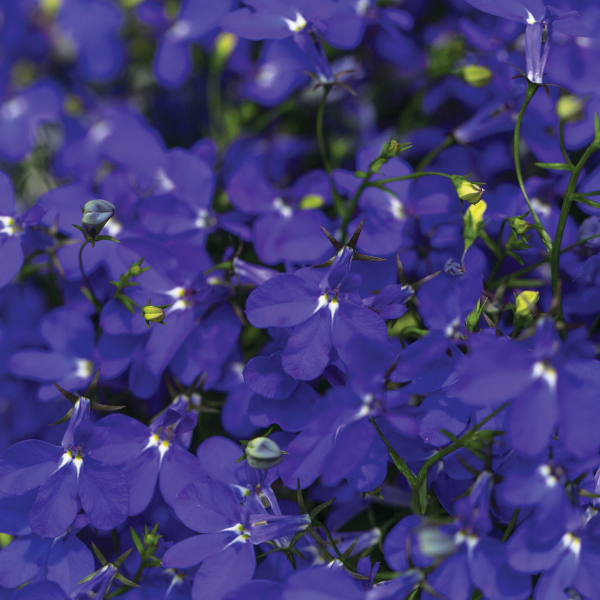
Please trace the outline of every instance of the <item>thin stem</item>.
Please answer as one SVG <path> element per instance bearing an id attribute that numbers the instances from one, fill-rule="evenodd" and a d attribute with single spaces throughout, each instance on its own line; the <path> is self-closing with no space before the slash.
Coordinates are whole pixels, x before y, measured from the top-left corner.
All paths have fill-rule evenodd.
<path id="1" fill-rule="evenodd" d="M 374 187 L 388 183 L 405 180 L 413 179 L 425 176 L 436 176 L 445 177 L 449 179 L 453 179 L 453 176 L 445 173 L 437 172 L 415 172 L 410 174 L 402 176 L 397 177 L 378 180 L 369 183 L 368 185 Z"/>
<path id="2" fill-rule="evenodd" d="M 99 311 L 102 305 L 98 300 L 95 295 L 88 279 L 85 273 L 82 261 L 82 252 L 85 247 L 89 242 L 87 240 L 81 245 L 78 256 L 80 269 L 85 286 L 89 292 L 90 298 L 96 309 Z"/>
<path id="3" fill-rule="evenodd" d="M 344 244 L 347 240 L 347 228 L 353 216 L 362 193 L 369 185 L 369 180 L 372 175 L 372 171 L 369 171 L 344 209 L 342 216 L 341 231 L 341 237 L 342 235 L 341 243 Z"/>
<path id="4" fill-rule="evenodd" d="M 317 114 L 317 136 L 319 149 L 323 165 L 328 174 L 330 174 L 332 169 L 329 160 L 325 143 L 323 127 L 324 115 L 327 97 L 332 86 L 326 84 L 323 88 L 323 95 L 320 102 Z"/>
<path id="5" fill-rule="evenodd" d="M 499 284 L 509 280 L 514 277 L 519 277 L 541 266 L 550 260 L 550 256 L 531 265 L 526 266 L 519 270 L 504 276 L 494 283 Z M 583 244 L 592 239 L 600 237 L 600 233 L 595 235 L 590 236 L 572 244 L 560 250 L 559 254 L 563 254 Z M 496 287 L 492 285 L 491 287 Z"/>
<path id="6" fill-rule="evenodd" d="M 549 252 L 552 247 L 552 241 L 540 221 L 531 203 L 525 188 L 521 170 L 519 154 L 520 136 L 520 131 L 523 118 L 526 108 L 536 92 L 539 86 L 529 81 L 528 81 L 525 99 L 518 115 L 515 127 L 513 141 L 513 151 L 515 166 L 518 182 L 527 203 L 529 210 L 536 225 L 539 227 L 538 232 L 542 241 Z"/>
<path id="7" fill-rule="evenodd" d="M 456 140 L 453 135 L 448 135 L 438 146 L 430 151 L 418 164 L 415 170 L 416 172 L 421 171 L 427 166 L 445 149 L 454 144 Z"/>
<path id="8" fill-rule="evenodd" d="M 473 437 L 476 432 L 484 426 L 484 425 L 508 406 L 511 402 L 506 402 L 471 429 L 464 434 L 455 442 L 437 452 L 424 463 L 417 475 L 415 484 L 412 488 L 413 496 L 413 504 L 420 514 L 424 514 L 426 509 L 427 490 L 426 489 L 427 475 L 429 468 L 449 454 L 462 447 Z"/>
<path id="9" fill-rule="evenodd" d="M 560 248 L 566 224 L 578 179 L 587 161 L 597 149 L 596 142 L 593 141 L 578 162 L 571 174 L 567 187 L 563 201 L 553 245 L 550 252 L 551 282 L 554 301 L 558 303 L 557 318 L 562 318 L 561 300 L 557 296 L 559 281 L 559 264 Z"/>
<path id="10" fill-rule="evenodd" d="M 562 119 L 560 119 L 559 124 L 559 140 L 561 152 L 566 163 L 572 167 L 573 165 L 569 156 L 566 150 L 564 139 L 564 133 L 565 121 Z"/>

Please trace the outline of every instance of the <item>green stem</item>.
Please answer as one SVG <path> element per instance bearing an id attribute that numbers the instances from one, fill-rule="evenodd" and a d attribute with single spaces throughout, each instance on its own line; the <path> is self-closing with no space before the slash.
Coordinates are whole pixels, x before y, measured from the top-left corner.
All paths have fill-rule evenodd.
<path id="1" fill-rule="evenodd" d="M 504 276 L 497 281 L 492 283 L 498 285 L 515 277 L 519 277 L 541 266 L 549 261 L 549 257 L 525 267 L 508 275 Z M 563 254 L 583 244 L 592 239 L 600 237 L 600 233 L 595 235 L 590 236 L 572 244 L 562 249 L 560 249 L 559 254 Z M 492 285 L 489 287 L 497 287 L 496 285 Z"/>
<path id="2" fill-rule="evenodd" d="M 405 180 L 413 179 L 425 176 L 436 176 L 445 177 L 452 180 L 453 176 L 445 173 L 435 172 L 415 172 L 410 174 L 402 176 L 397 177 L 378 180 L 369 183 L 368 185 L 374 187 L 388 183 Z"/>
<path id="3" fill-rule="evenodd" d="M 531 203 L 525 188 L 521 170 L 519 154 L 520 136 L 520 131 L 523 118 L 526 109 L 531 100 L 539 87 L 538 85 L 528 81 L 525 99 L 518 115 L 515 127 L 513 141 L 513 154 L 518 182 L 526 201 L 530 212 L 535 223 L 540 228 L 537 230 L 542 241 L 550 253 L 552 246 L 552 241 L 540 221 Z"/>
<path id="4" fill-rule="evenodd" d="M 570 177 L 562 204 L 553 246 L 550 253 L 551 281 L 554 301 L 558 303 L 557 318 L 562 318 L 562 310 L 561 301 L 558 297 L 559 275 L 559 266 L 560 248 L 565 228 L 578 179 L 587 161 L 596 150 L 597 148 L 595 140 L 586 150 L 581 158 L 573 170 Z"/>
<path id="5" fill-rule="evenodd" d="M 323 88 L 323 95 L 317 113 L 317 136 L 319 149 L 323 165 L 328 174 L 332 171 L 328 156 L 325 143 L 323 125 L 326 102 L 331 86 L 326 84 Z"/>
<path id="6" fill-rule="evenodd" d="M 562 119 L 560 119 L 559 124 L 559 140 L 561 152 L 563 156 L 565 163 L 572 167 L 574 166 L 566 150 L 564 139 L 564 133 L 565 121 Z"/>
<path id="7" fill-rule="evenodd" d="M 415 170 L 416 172 L 421 171 L 427 166 L 445 149 L 454 144 L 456 140 L 453 135 L 448 135 L 438 146 L 430 151 L 418 164 Z"/>
<path id="8" fill-rule="evenodd" d="M 360 185 L 347 205 L 344 209 L 342 214 L 341 233 L 341 243 L 345 244 L 348 238 L 347 229 L 348 225 L 352 219 L 362 192 L 369 186 L 369 180 L 372 175 L 370 170 L 362 181 Z"/>
<path id="9" fill-rule="evenodd" d="M 102 306 L 98 300 L 95 295 L 88 279 L 85 273 L 82 261 L 82 252 L 84 248 L 89 242 L 87 240 L 81 245 L 78 256 L 80 269 L 85 286 L 89 292 L 90 299 L 98 312 Z"/>
<path id="10" fill-rule="evenodd" d="M 426 461 L 418 472 L 414 486 L 412 486 L 413 498 L 413 505 L 420 514 L 424 514 L 426 509 L 427 491 L 426 486 L 428 469 L 437 462 L 458 449 L 464 446 L 475 434 L 480 429 L 489 421 L 508 406 L 511 402 L 506 402 L 471 429 L 464 434 L 455 442 L 437 452 Z"/>

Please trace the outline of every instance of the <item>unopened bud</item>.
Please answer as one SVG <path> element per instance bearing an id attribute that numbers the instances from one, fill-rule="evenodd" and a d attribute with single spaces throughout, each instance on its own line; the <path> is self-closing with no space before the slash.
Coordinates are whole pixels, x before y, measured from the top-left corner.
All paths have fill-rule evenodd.
<path id="1" fill-rule="evenodd" d="M 267 469 L 277 465 L 283 460 L 283 453 L 275 441 L 265 437 L 260 437 L 252 440 L 246 445 L 246 457 L 248 465 L 255 469 Z"/>
<path id="2" fill-rule="evenodd" d="M 584 109 L 584 101 L 579 97 L 572 95 L 564 95 L 559 98 L 556 105 L 556 112 L 561 120 L 569 122 L 575 122 L 581 120 L 584 116 L 583 107 Z"/>
<path id="3" fill-rule="evenodd" d="M 461 77 L 465 82 L 473 87 L 478 88 L 488 85 L 493 80 L 493 72 L 487 67 L 480 65 L 469 65 L 462 68 L 460 72 Z"/>
<path id="4" fill-rule="evenodd" d="M 515 312 L 516 317 L 520 319 L 527 319 L 529 318 L 539 299 L 539 292 L 527 290 L 522 292 L 516 297 Z"/>
<path id="5" fill-rule="evenodd" d="M 226 62 L 233 52 L 238 42 L 238 37 L 231 33 L 222 32 L 217 37 L 215 43 L 215 56 L 219 62 L 223 63 Z"/>
<path id="6" fill-rule="evenodd" d="M 61 6 L 63 0 L 39 0 L 39 4 L 40 8 L 45 15 L 49 17 L 54 17 L 54 16 Z"/>
<path id="7" fill-rule="evenodd" d="M 159 322 L 163 320 L 165 315 L 164 311 L 158 307 L 152 306 L 146 306 L 142 308 L 142 314 L 145 319 L 152 322 Z"/>
<path id="8" fill-rule="evenodd" d="M 518 235 L 523 235 L 529 231 L 533 227 L 530 223 L 518 217 L 513 217 L 509 219 L 509 224 L 512 230 Z"/>
<path id="9" fill-rule="evenodd" d="M 87 236 L 95 240 L 103 227 L 114 214 L 115 206 L 110 202 L 100 199 L 96 199 L 87 202 L 82 209 L 83 213 L 82 222 L 83 228 Z"/>
<path id="10" fill-rule="evenodd" d="M 465 244 L 465 251 L 471 246 L 480 234 L 483 228 L 483 219 L 488 205 L 483 200 L 474 205 L 469 206 L 463 217 L 463 236 Z"/>
<path id="11" fill-rule="evenodd" d="M 323 196 L 319 194 L 308 194 L 302 198 L 298 206 L 301 210 L 316 209 L 321 208 L 325 204 L 325 200 Z"/>
<path id="12" fill-rule="evenodd" d="M 472 182 L 461 176 L 453 176 L 452 180 L 458 196 L 461 201 L 465 201 L 471 204 L 477 204 L 481 199 L 485 190 L 477 183 Z"/>

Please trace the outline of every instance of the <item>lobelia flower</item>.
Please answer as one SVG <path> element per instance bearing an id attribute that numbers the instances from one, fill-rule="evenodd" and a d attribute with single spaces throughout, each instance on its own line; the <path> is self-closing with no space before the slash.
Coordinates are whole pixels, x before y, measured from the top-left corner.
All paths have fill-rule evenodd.
<path id="1" fill-rule="evenodd" d="M 331 349 L 335 349 L 342 360 L 350 356 L 357 339 L 366 338 L 382 343 L 387 337 L 384 319 L 364 307 L 356 291 L 360 284 L 360 277 L 350 274 L 350 264 L 355 256 L 359 260 L 381 260 L 359 254 L 354 249 L 363 223 L 344 247 L 327 233 L 337 252 L 336 256 L 318 267 L 330 266 L 324 277 L 312 270 L 302 269 L 292 275 L 282 274 L 270 279 L 251 293 L 246 304 L 246 313 L 251 324 L 257 327 L 296 327 L 289 339 L 282 355 L 283 370 L 294 379 L 310 380 L 320 375 L 329 363 Z M 400 293 L 393 300 L 408 299 L 409 295 Z"/>
<path id="2" fill-rule="evenodd" d="M 117 76 L 123 66 L 125 55 L 124 42 L 119 37 L 119 31 L 123 24 L 123 16 L 119 7 L 106 0 L 61 0 L 54 33 L 57 48 L 67 48 L 77 56 L 77 68 L 86 80 L 105 82 Z"/>
<path id="3" fill-rule="evenodd" d="M 176 88 L 182 85 L 192 72 L 191 44 L 195 42 L 207 42 L 213 38 L 215 33 L 218 29 L 219 20 L 235 6 L 233 0 L 223 0 L 215 3 L 210 0 L 186 0 L 182 3 L 179 13 L 162 36 L 159 41 L 153 64 L 153 71 L 159 82 L 164 86 L 170 88 Z"/>
<path id="4" fill-rule="evenodd" d="M 8 369 L 14 376 L 44 382 L 38 389 L 38 398 L 43 401 L 53 400 L 59 396 L 59 392 L 51 382 L 55 381 L 62 387 L 70 391 L 88 384 L 92 380 L 94 373 L 94 365 L 91 359 L 94 345 L 94 336 L 93 325 L 88 317 L 72 309 L 61 307 L 50 312 L 41 320 L 40 331 L 42 337 L 51 350 L 22 350 L 13 354 L 8 362 Z"/>
<path id="5" fill-rule="evenodd" d="M 378 426 L 387 426 L 401 435 L 411 437 L 418 433 L 418 408 L 408 406 L 408 396 L 399 390 L 385 391 L 385 371 L 394 362 L 394 352 L 392 348 L 367 340 L 355 340 L 355 352 L 347 358 L 346 385 L 333 388 L 326 394 L 326 403 L 301 432 L 285 447 L 289 453 L 279 469 L 283 482 L 289 487 L 299 480 L 301 487 L 307 487 L 320 475 L 322 484 L 326 486 L 337 485 L 344 477 L 354 489 L 363 492 L 374 489 L 383 483 L 387 472 L 388 450 L 370 420 L 377 419 Z"/>
<path id="6" fill-rule="evenodd" d="M 0 492 L 11 495 L 20 495 L 38 488 L 36 499 L 27 517 L 32 530 L 43 538 L 61 536 L 71 525 L 82 507 L 93 526 L 104 530 L 113 528 L 126 519 L 129 508 L 129 491 L 125 478 L 117 469 L 90 457 L 89 441 L 93 431 L 93 425 L 90 419 L 90 400 L 82 396 L 75 402 L 68 427 L 62 439 L 62 446 L 56 446 L 42 441 L 28 440 L 13 445 L 0 455 Z"/>
<path id="7" fill-rule="evenodd" d="M 56 583 L 67 593 L 74 591 L 78 582 L 94 570 L 94 559 L 92 553 L 76 534 L 90 523 L 86 515 L 81 514 L 77 516 L 73 524 L 66 533 L 56 538 L 42 538 L 36 534 L 31 533 L 14 540 L 0 552 L 0 585 L 7 588 L 19 587 L 32 580 L 39 580 L 43 578 Z M 24 498 L 19 498 L 20 502 L 16 509 L 27 518 L 27 513 L 35 500 L 35 496 L 28 494 L 31 498 L 31 502 L 23 502 Z"/>
<path id="8" fill-rule="evenodd" d="M 261 261 L 270 265 L 285 261 L 307 264 L 321 259 L 330 247 L 321 234 L 320 227 L 331 228 L 331 221 L 318 209 L 327 204 L 330 198 L 330 184 L 324 171 L 316 170 L 305 174 L 295 182 L 291 189 L 277 190 L 267 181 L 259 160 L 252 158 L 245 160 L 229 181 L 227 192 L 232 204 L 243 213 L 258 216 L 253 225 L 254 247 Z"/>
<path id="9" fill-rule="evenodd" d="M 465 360 L 461 361 L 444 386 L 449 398 L 457 398 L 467 405 L 496 407 L 506 401 L 512 401 L 507 414 L 507 436 L 512 446 L 521 453 L 532 457 L 546 452 L 553 432 L 558 428 L 558 435 L 567 450 L 582 459 L 594 453 L 600 444 L 597 433 L 600 422 L 600 414 L 594 400 L 600 375 L 600 363 L 591 358 L 593 351 L 578 332 L 571 332 L 565 343 L 561 342 L 550 319 L 543 318 L 538 321 L 529 351 L 507 338 L 497 338 L 487 335 L 472 336 L 470 340 L 471 351 Z"/>
<path id="10" fill-rule="evenodd" d="M 492 0 L 465 0 L 470 4 L 484 12 L 526 24 L 525 40 L 526 50 L 526 64 L 527 78 L 534 83 L 539 84 L 543 83 L 544 70 L 552 42 L 553 33 L 556 32 L 571 36 L 588 37 L 590 33 L 586 25 L 581 22 L 578 11 L 571 11 L 560 13 L 552 7 L 544 4 L 542 0 L 506 0 L 500 3 Z"/>
<path id="11" fill-rule="evenodd" d="M 479 476 L 468 496 L 457 503 L 457 519 L 450 525 L 438 525 L 425 518 L 413 515 L 402 520 L 390 531 L 384 543 L 384 555 L 387 563 L 393 570 L 404 571 L 411 565 L 433 571 L 427 575 L 427 584 L 422 591 L 422 597 L 431 600 L 441 593 L 450 600 L 468 600 L 476 587 L 490 600 L 525 600 L 531 594 L 531 577 L 515 570 L 508 564 L 504 545 L 497 539 L 489 535 L 493 527 L 489 516 L 493 474 L 484 470 Z"/>
<path id="12" fill-rule="evenodd" d="M 6 174 L 0 172 L 0 251 L 2 258 L 0 264 L 0 288 L 9 283 L 17 275 L 23 264 L 24 256 L 21 241 L 21 228 L 19 224 L 19 219 L 15 213 L 15 204 L 14 193 L 11 181 Z"/>
<path id="13" fill-rule="evenodd" d="M 191 481 L 200 480 L 207 475 L 201 465 L 187 449 L 191 439 L 189 434 L 197 424 L 197 413 L 189 411 L 189 397 L 186 403 L 183 397 L 178 397 L 149 427 L 130 417 L 119 414 L 111 415 L 99 421 L 91 441 L 93 456 L 108 464 L 119 467 L 121 473 L 127 482 L 130 492 L 129 516 L 138 515 L 147 508 L 153 496 L 158 481 L 161 494 L 166 502 L 172 506 L 179 491 Z"/>
<path id="14" fill-rule="evenodd" d="M 187 485 L 178 495 L 174 507 L 176 514 L 187 527 L 203 535 L 194 536 L 176 544 L 163 555 L 162 564 L 166 567 L 186 568 L 202 563 L 195 576 L 192 596 L 194 600 L 219 600 L 229 591 L 251 579 L 256 567 L 256 561 L 253 545 L 293 534 L 306 528 L 310 522 L 309 515 L 291 516 L 251 514 L 242 506 L 229 485 L 217 480 L 207 479 Z"/>
<path id="15" fill-rule="evenodd" d="M 37 82 L 21 91 L 10 99 L 5 101 L 0 107 L 0 157 L 10 162 L 18 162 L 33 150 L 38 137 L 37 132 L 39 126 L 43 123 L 59 121 L 61 114 L 61 106 L 62 96 L 56 84 L 50 80 L 43 80 Z"/>

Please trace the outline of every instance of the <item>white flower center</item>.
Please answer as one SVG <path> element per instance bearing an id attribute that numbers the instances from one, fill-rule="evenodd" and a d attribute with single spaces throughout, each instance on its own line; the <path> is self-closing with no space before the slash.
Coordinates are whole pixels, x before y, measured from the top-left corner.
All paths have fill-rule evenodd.
<path id="1" fill-rule="evenodd" d="M 287 19 L 289 18 L 282 17 L 282 20 L 286 23 L 290 30 L 296 33 L 301 31 L 307 26 L 307 22 L 302 15 L 298 12 L 296 12 L 295 20 Z"/>

